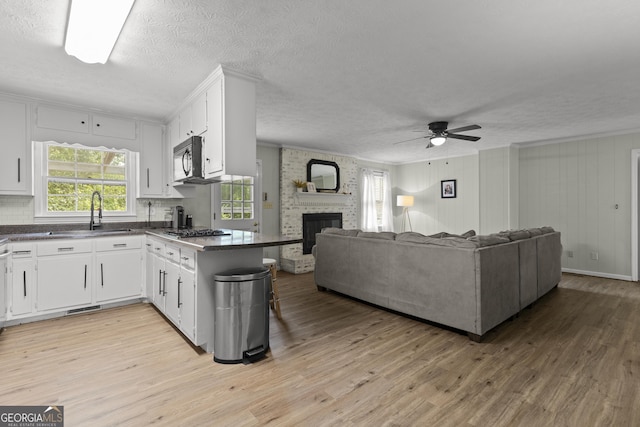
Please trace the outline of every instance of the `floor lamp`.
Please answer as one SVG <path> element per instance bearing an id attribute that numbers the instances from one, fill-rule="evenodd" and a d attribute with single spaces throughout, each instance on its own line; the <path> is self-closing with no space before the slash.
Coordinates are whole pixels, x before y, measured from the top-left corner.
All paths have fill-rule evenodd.
<path id="1" fill-rule="evenodd" d="M 397 195 L 397 206 L 403 207 L 402 220 L 402 232 L 406 232 L 405 224 L 408 223 L 410 231 L 412 231 L 412 227 L 408 211 L 409 207 L 413 206 L 414 202 L 414 196 L 404 195 Z"/>

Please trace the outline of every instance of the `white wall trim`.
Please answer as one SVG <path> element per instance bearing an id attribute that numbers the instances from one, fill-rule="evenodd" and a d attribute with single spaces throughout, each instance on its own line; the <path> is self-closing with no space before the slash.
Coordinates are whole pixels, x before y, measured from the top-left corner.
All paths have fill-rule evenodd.
<path id="1" fill-rule="evenodd" d="M 605 278 L 617 280 L 629 281 L 633 281 L 631 276 L 598 272 L 581 270 L 565 268 L 561 268 L 563 273 L 567 273 Z"/>

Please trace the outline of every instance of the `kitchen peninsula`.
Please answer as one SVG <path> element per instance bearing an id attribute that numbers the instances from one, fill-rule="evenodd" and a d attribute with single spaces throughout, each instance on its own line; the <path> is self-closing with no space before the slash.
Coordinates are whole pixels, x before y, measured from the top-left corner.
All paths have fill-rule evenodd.
<path id="1" fill-rule="evenodd" d="M 28 231 L 18 228 L 3 230 L 10 251 L 7 293 L 7 325 L 11 325 L 92 310 L 139 302 L 150 302 L 191 342 L 209 353 L 213 353 L 214 310 L 213 276 L 228 269 L 262 267 L 263 248 L 297 243 L 301 240 L 284 236 L 272 236 L 240 230 L 222 230 L 223 235 L 195 237 L 179 237 L 169 234 L 170 229 L 136 228 L 134 224 L 132 228 L 93 230 L 49 230 L 42 226 L 31 226 Z"/>
<path id="2" fill-rule="evenodd" d="M 263 247 L 300 243 L 300 239 L 296 239 L 283 236 L 271 236 L 240 230 L 221 230 L 223 235 L 210 236 L 178 237 L 163 232 L 147 231 L 146 275 L 147 297 L 193 344 L 202 348 L 209 353 L 213 353 L 214 323 L 214 290 L 212 285 L 213 275 L 230 269 L 262 267 Z"/>

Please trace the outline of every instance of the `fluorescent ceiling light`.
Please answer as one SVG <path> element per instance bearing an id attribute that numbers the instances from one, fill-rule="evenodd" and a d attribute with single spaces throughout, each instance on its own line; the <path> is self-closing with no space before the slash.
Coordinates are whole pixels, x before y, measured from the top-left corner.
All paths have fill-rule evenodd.
<path id="1" fill-rule="evenodd" d="M 72 0 L 65 44 L 65 50 L 68 54 L 76 57 L 83 62 L 91 64 L 96 63 L 106 64 L 135 0 Z"/>

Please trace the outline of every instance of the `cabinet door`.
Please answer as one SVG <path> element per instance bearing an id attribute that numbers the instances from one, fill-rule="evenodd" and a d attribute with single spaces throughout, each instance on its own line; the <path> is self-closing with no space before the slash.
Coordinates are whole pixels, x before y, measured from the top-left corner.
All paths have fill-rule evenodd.
<path id="1" fill-rule="evenodd" d="M 170 260 L 166 260 L 165 265 L 166 277 L 165 314 L 174 324 L 179 325 L 179 309 L 178 305 L 179 299 L 179 292 L 181 292 L 181 280 L 179 274 L 179 266 Z"/>
<path id="2" fill-rule="evenodd" d="M 188 106 L 182 110 L 179 115 L 180 130 L 180 134 L 181 140 L 185 140 L 189 137 L 194 135 L 192 127 L 192 113 L 191 106 Z"/>
<path id="3" fill-rule="evenodd" d="M 93 126 L 92 133 L 95 135 L 134 140 L 136 139 L 136 122 L 133 120 L 97 115 L 93 115 Z"/>
<path id="4" fill-rule="evenodd" d="M 38 106 L 37 111 L 37 126 L 43 128 L 81 133 L 89 133 L 89 114 L 82 112 L 53 108 L 44 106 Z"/>
<path id="5" fill-rule="evenodd" d="M 139 197 L 158 197 L 163 195 L 164 185 L 164 176 L 163 141 L 162 128 L 156 125 L 142 124 L 142 144 L 140 156 L 139 185 Z"/>
<path id="6" fill-rule="evenodd" d="M 0 101 L 0 147 L 2 150 L 2 155 L 0 158 L 0 194 L 27 194 L 30 184 L 29 174 L 30 168 L 30 163 L 27 157 L 27 108 L 26 104 L 14 102 Z"/>
<path id="7" fill-rule="evenodd" d="M 7 310 L 6 299 L 7 267 L 7 259 L 10 254 L 8 251 L 3 253 L 4 249 L 0 249 L 0 329 L 3 325 L 3 322 L 6 318 Z"/>
<path id="8" fill-rule="evenodd" d="M 98 302 L 141 296 L 141 284 L 142 278 L 141 257 L 140 250 L 127 250 L 125 251 L 101 252 L 97 253 L 97 263 L 96 298 Z"/>
<path id="9" fill-rule="evenodd" d="M 208 128 L 206 137 L 204 141 L 204 165 L 206 177 L 215 177 L 221 175 L 224 169 L 224 149 L 223 144 L 224 140 L 223 117 L 223 82 L 220 78 L 210 87 L 207 93 Z"/>
<path id="10" fill-rule="evenodd" d="M 203 92 L 200 96 L 195 99 L 191 107 L 191 124 L 192 130 L 194 135 L 200 135 L 207 131 L 207 101 L 206 92 Z"/>
<path id="11" fill-rule="evenodd" d="M 91 303 L 92 298 L 91 291 L 91 275 L 92 255 L 86 253 L 55 256 L 38 257 L 37 310 L 40 311 L 72 307 Z"/>
<path id="12" fill-rule="evenodd" d="M 179 305 L 180 307 L 180 328 L 185 335 L 193 342 L 195 343 L 195 276 L 193 271 L 182 269 L 181 272 L 181 285 Z"/>
<path id="13" fill-rule="evenodd" d="M 35 289 L 33 285 L 34 271 L 34 261 L 30 258 L 28 259 L 14 259 L 12 262 L 12 292 L 11 311 L 14 316 L 32 312 L 33 293 Z"/>

